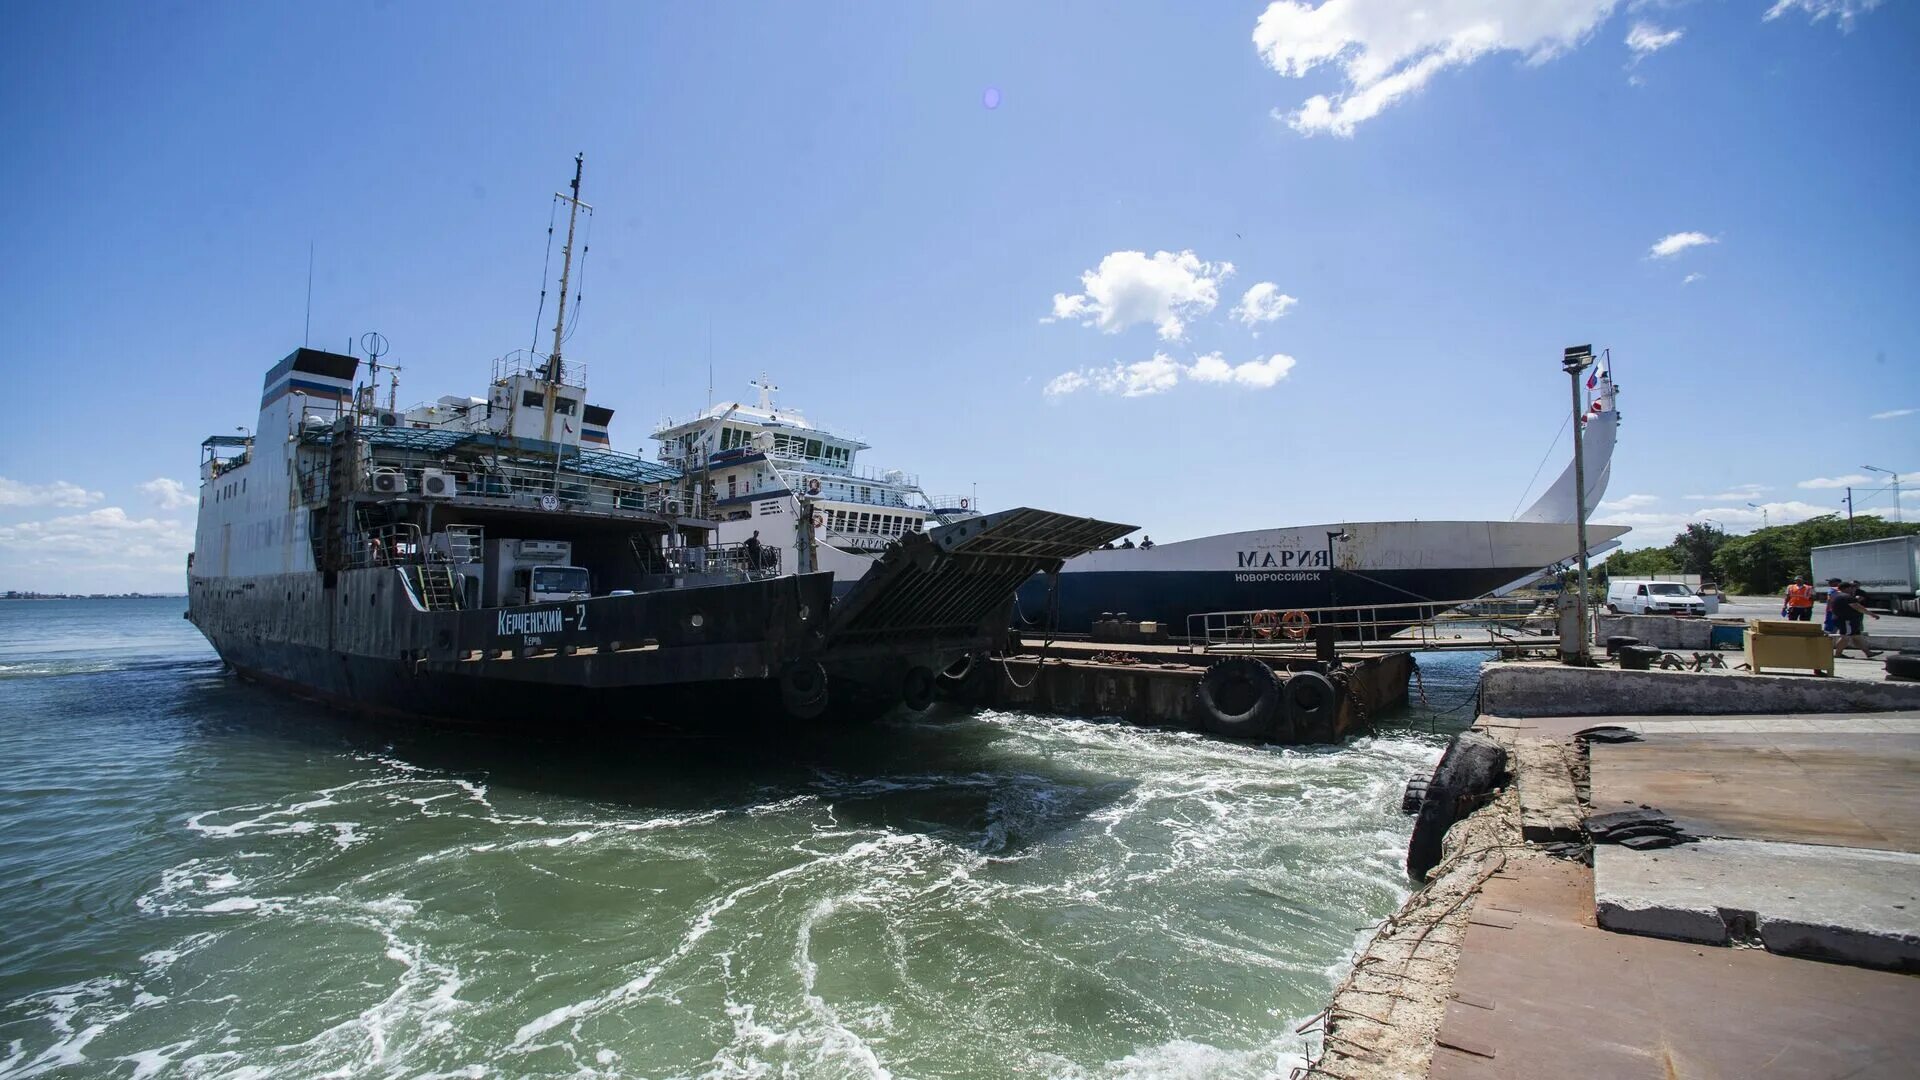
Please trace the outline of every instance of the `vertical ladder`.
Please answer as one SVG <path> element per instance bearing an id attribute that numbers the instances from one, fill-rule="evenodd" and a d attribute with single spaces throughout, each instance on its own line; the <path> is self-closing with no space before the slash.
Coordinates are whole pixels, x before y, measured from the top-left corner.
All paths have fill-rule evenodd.
<path id="1" fill-rule="evenodd" d="M 443 564 L 431 564 L 417 567 L 420 598 L 426 609 L 431 611 L 458 610 L 460 606 L 460 599 L 453 572 L 450 566 Z"/>

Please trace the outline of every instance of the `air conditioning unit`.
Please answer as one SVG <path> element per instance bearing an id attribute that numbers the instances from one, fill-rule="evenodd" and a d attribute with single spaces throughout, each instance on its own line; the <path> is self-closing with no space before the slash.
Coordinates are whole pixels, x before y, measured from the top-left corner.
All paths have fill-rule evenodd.
<path id="1" fill-rule="evenodd" d="M 458 484 L 455 476 L 439 469 L 428 468 L 421 471 L 420 490 L 423 496 L 431 498 L 450 498 L 458 494 Z"/>
<path id="2" fill-rule="evenodd" d="M 402 418 L 399 413 L 388 410 L 376 410 L 376 425 L 385 428 L 390 428 L 402 426 Z"/>
<path id="3" fill-rule="evenodd" d="M 373 491 L 382 494 L 405 494 L 408 488 L 404 474 L 398 470 L 389 468 L 374 469 L 371 477 Z"/>

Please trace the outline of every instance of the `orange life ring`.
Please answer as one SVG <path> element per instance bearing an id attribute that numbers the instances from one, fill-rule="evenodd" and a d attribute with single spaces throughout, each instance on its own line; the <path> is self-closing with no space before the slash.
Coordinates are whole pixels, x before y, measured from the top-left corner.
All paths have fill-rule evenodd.
<path id="1" fill-rule="evenodd" d="M 806 482 L 806 489 L 809 495 L 818 495 L 821 490 L 821 484 L 818 478 L 809 478 Z"/>
<path id="2" fill-rule="evenodd" d="M 962 498 L 959 503 L 959 508 L 962 510 L 966 510 L 970 508 L 970 500 L 966 498 Z"/>
<path id="3" fill-rule="evenodd" d="M 1254 612 L 1249 618 L 1249 624 L 1254 635 L 1263 639 L 1272 638 L 1281 619 L 1276 612 L 1269 610 Z"/>
<path id="4" fill-rule="evenodd" d="M 1303 640 L 1307 637 L 1311 623 L 1310 617 L 1305 611 L 1297 610 L 1290 610 L 1280 617 L 1280 624 L 1286 639 L 1296 641 Z"/>
<path id="5" fill-rule="evenodd" d="M 812 517 L 813 527 L 820 530 L 826 526 L 826 514 L 819 512 L 815 512 Z"/>

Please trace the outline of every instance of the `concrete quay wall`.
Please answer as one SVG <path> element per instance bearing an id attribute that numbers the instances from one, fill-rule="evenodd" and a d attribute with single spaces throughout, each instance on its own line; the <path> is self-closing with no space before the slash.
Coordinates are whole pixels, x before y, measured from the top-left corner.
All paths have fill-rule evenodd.
<path id="1" fill-rule="evenodd" d="M 1801 714 L 1920 710 L 1920 683 L 1874 682 L 1826 677 L 1706 674 L 1666 671 L 1627 671 L 1605 668 L 1576 668 L 1554 664 L 1490 663 L 1482 670 L 1480 711 L 1484 716 L 1521 717 Z"/>

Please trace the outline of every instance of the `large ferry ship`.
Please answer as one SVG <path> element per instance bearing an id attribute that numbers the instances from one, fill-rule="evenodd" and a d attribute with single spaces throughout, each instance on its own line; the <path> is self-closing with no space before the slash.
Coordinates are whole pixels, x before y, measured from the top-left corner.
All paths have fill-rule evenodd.
<path id="1" fill-rule="evenodd" d="M 584 366 L 562 356 L 574 217 L 582 207 L 576 161 L 560 290 L 552 353 L 496 359 L 484 394 L 395 409 L 390 369 L 385 408 L 378 403 L 384 341 L 368 334 L 365 381 L 360 357 L 301 347 L 268 370 L 252 432 L 204 440 L 196 544 L 188 561 L 189 617 L 236 673 L 357 711 L 526 727 L 619 729 L 648 721 L 724 732 L 767 710 L 807 719 L 832 711 L 855 715 L 930 704 L 935 674 L 1004 637 L 1016 587 L 1034 574 L 1056 571 L 1065 559 L 1125 534 L 1130 527 L 1022 508 L 899 533 L 836 602 L 834 573 L 818 566 L 807 512 L 790 545 L 730 542 L 718 535 L 732 504 L 711 497 L 708 478 L 608 448 L 614 410 L 589 400 Z"/>
<path id="2" fill-rule="evenodd" d="M 1574 466 L 1570 461 L 1564 472 L 1529 508 L 1511 520 L 1337 522 L 1220 534 L 1176 542 L 1095 550 L 1067 561 L 1057 579 L 1036 578 L 1021 589 L 1016 621 L 1024 628 L 1049 624 L 1067 632 L 1087 632 L 1103 615 L 1158 621 L 1180 635 L 1189 617 L 1217 612 L 1304 611 L 1335 606 L 1432 604 L 1470 600 L 1538 577 L 1544 570 L 1577 557 Z M 928 497 L 912 473 L 868 466 L 857 460 L 865 442 L 812 423 L 802 413 L 773 403 L 774 386 L 760 378 L 758 403 L 721 402 L 691 420 L 664 423 L 656 433 L 660 463 L 683 469 L 713 503 L 722 542 L 792 546 L 807 526 L 819 540 L 820 568 L 833 571 L 839 591 L 850 589 L 892 540 L 981 513 L 974 496 Z M 1583 416 L 1589 512 L 1601 501 L 1608 485 L 1618 428 L 1617 389 L 1608 375 L 1596 377 L 1588 413 Z M 1612 548 L 1628 527 L 1590 523 L 1588 542 L 1592 553 Z"/>

